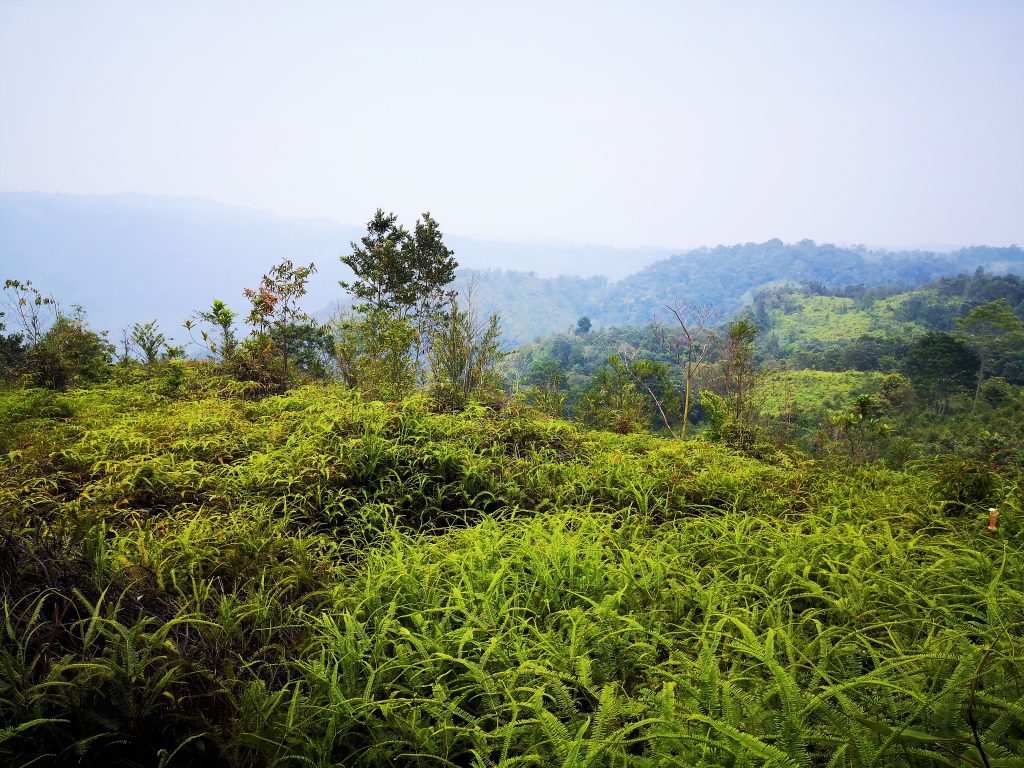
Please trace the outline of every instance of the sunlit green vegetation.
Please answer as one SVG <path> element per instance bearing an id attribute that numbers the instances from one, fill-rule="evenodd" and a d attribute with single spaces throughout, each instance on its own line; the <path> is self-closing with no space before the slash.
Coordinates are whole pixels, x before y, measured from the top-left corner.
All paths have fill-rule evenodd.
<path id="1" fill-rule="evenodd" d="M 865 335 L 885 333 L 903 335 L 908 335 L 924 332 L 924 327 L 917 323 L 900 321 L 900 311 L 909 294 L 884 299 L 873 303 L 869 309 L 858 309 L 854 299 L 836 296 L 806 295 L 792 293 L 786 297 L 787 305 L 778 311 L 772 329 L 773 335 L 780 344 L 793 348 L 812 341 L 823 342 L 850 341 Z"/>
<path id="2" fill-rule="evenodd" d="M 424 213 L 411 231 L 380 210 L 346 261 L 357 277 L 343 286 L 363 302 L 323 326 L 300 310 L 310 266 L 284 260 L 247 291 L 249 331 L 219 298 L 187 321 L 193 360 L 151 321 L 126 328 L 119 348 L 30 282 L 7 281 L 0 339 L 0 763 L 21 766 L 454 766 L 459 768 L 749 766 L 1024 766 L 1024 436 L 1019 278 L 954 278 L 910 295 L 888 288 L 785 288 L 758 295 L 750 312 L 717 324 L 713 310 L 677 302 L 660 325 L 603 331 L 582 315 L 570 332 L 507 356 L 500 343 L 501 322 L 449 288 L 456 264 L 433 218 Z M 829 371 L 803 365 L 802 357 L 834 363 Z M 802 329 L 783 345 L 778 330 Z"/>
<path id="3" fill-rule="evenodd" d="M 782 454 L 761 462 L 709 443 L 590 432 L 504 400 L 445 415 L 421 397 L 385 405 L 338 386 L 312 386 L 256 401 L 226 396 L 219 381 L 190 368 L 181 395 L 166 397 L 156 382 L 97 387 L 61 394 L 15 389 L 0 404 L 14 435 L 0 467 L 4 633 L 0 671 L 0 757 L 13 764 L 377 765 L 983 765 L 1018 765 L 1024 756 L 1022 659 L 1024 510 L 1019 482 L 989 473 L 980 485 L 943 464 L 907 472 L 818 465 Z M 989 504 L 1002 510 L 997 532 L 987 531 Z"/>
<path id="4" fill-rule="evenodd" d="M 799 413 L 820 423 L 828 414 L 846 407 L 860 394 L 878 392 L 885 377 L 882 373 L 852 371 L 836 372 L 809 370 L 769 371 L 762 378 L 758 392 L 758 403 L 760 411 L 766 417 L 781 417 L 788 413 Z"/>

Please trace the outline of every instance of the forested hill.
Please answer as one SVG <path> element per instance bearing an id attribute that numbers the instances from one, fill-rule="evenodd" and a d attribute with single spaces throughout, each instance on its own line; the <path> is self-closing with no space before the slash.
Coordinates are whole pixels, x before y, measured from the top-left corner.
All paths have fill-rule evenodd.
<path id="1" fill-rule="evenodd" d="M 328 220 L 293 220 L 200 199 L 137 195 L 91 196 L 0 193 L 0 279 L 31 279 L 42 291 L 85 306 L 93 328 L 110 330 L 112 338 L 131 323 L 156 319 L 173 336 L 186 318 L 218 297 L 238 309 L 243 306 L 242 289 L 254 285 L 267 266 L 287 257 L 298 263 L 316 262 L 319 271 L 311 277 L 305 302 L 308 311 L 326 310 L 344 295 L 337 282 L 350 276 L 338 259 L 365 230 Z M 615 249 L 606 246 L 494 242 L 445 235 L 462 268 L 460 290 L 465 296 L 467 279 L 475 277 L 477 309 L 501 315 L 505 340 L 514 345 L 566 330 L 585 314 L 598 327 L 646 323 L 666 305 L 679 301 L 711 305 L 726 317 L 748 301 L 757 290 L 775 284 L 811 281 L 829 285 L 903 283 L 912 288 L 939 277 L 976 270 L 1024 273 L 1024 252 L 1019 248 L 972 247 L 950 253 L 873 251 L 803 241 L 789 245 L 779 240 L 699 249 L 671 256 L 669 249 Z"/>
<path id="2" fill-rule="evenodd" d="M 775 239 L 764 243 L 702 248 L 661 260 L 615 283 L 566 276 L 546 280 L 533 274 L 498 272 L 476 273 L 479 307 L 502 316 L 506 337 L 519 344 L 568 329 L 581 316 L 587 316 L 596 327 L 646 324 L 664 313 L 665 306 L 681 301 L 699 305 L 709 305 L 726 317 L 748 303 L 758 290 L 775 285 L 811 282 L 829 286 L 894 284 L 909 288 L 923 285 L 943 276 L 973 272 L 980 266 L 987 272 L 1024 274 L 1024 250 L 1016 246 L 1004 248 L 976 246 L 947 253 L 920 251 L 872 251 L 862 248 L 845 248 L 806 240 L 792 245 Z"/>

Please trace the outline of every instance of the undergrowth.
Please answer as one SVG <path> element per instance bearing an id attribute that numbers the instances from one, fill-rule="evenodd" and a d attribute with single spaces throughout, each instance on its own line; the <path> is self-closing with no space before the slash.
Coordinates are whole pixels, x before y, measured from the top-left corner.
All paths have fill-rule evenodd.
<path id="1" fill-rule="evenodd" d="M 1021 488 L 1003 477 L 979 493 L 959 494 L 939 468 L 827 467 L 784 453 L 759 462 L 712 444 L 590 432 L 513 405 L 444 415 L 420 397 L 397 403 L 367 403 L 340 387 L 308 387 L 261 401 L 212 391 L 170 396 L 155 386 L 132 384 L 49 395 L 23 390 L 0 392 L 4 457 L 0 462 L 0 762 L 13 765 L 450 766 L 485 768 L 520 766 L 1024 766 L 1024 615 Z M 1002 510 L 997 532 L 987 531 L 989 504 Z"/>

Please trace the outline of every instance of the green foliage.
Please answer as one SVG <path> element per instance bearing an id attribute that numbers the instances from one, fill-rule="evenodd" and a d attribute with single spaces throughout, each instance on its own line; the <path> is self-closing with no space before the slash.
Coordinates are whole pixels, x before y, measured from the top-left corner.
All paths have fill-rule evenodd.
<path id="1" fill-rule="evenodd" d="M 848 408 L 841 412 L 833 415 L 830 422 L 838 438 L 845 443 L 847 454 L 851 461 L 862 462 L 877 459 L 880 454 L 880 444 L 892 432 L 892 427 L 885 419 L 885 408 L 881 398 L 867 394 L 861 394 L 855 398 Z"/>
<path id="2" fill-rule="evenodd" d="M 995 496 L 999 488 L 999 478 L 989 465 L 969 458 L 951 457 L 943 460 L 937 469 L 935 490 L 946 512 L 954 514 L 965 514 L 979 511 L 995 501 Z"/>
<path id="3" fill-rule="evenodd" d="M 137 350 L 145 364 L 151 366 L 158 361 L 161 351 L 168 349 L 168 338 L 159 331 L 159 324 L 156 320 L 145 323 L 134 323 L 129 332 L 129 341 Z"/>
<path id="4" fill-rule="evenodd" d="M 0 389 L 0 763 L 17 765 L 430 766 L 846 766 L 1024 766 L 1024 593 L 1024 486 L 1020 387 L 991 378 L 974 413 L 964 384 L 942 378 L 964 368 L 964 345 L 946 334 L 923 339 L 904 374 L 797 372 L 756 373 L 753 320 L 734 321 L 712 354 L 700 404 L 709 424 L 702 441 L 665 440 L 645 433 L 657 408 L 678 394 L 678 363 L 653 329 L 567 334 L 519 357 L 538 411 L 513 398 L 494 397 L 499 327 L 455 306 L 442 318 L 365 305 L 331 329 L 345 386 L 304 386 L 275 397 L 287 363 L 307 370 L 302 354 L 270 325 L 281 296 L 266 284 L 251 296 L 262 327 L 219 364 L 173 360 L 153 370 L 119 366 L 117 382 L 69 391 Z M 800 428 L 827 433 L 817 461 L 771 444 L 761 412 L 780 421 L 796 411 Z M 417 393 L 424 320 L 433 327 L 428 350 L 433 399 Z M 928 455 L 917 459 L 888 432 L 912 434 Z M 598 432 L 556 419 L 573 397 L 576 414 Z M 943 415 L 921 407 L 946 386 Z M 214 306 L 214 325 L 230 330 L 232 317 Z M 1001 513 L 992 531 L 988 507 Z"/>
<path id="5" fill-rule="evenodd" d="M 398 223 L 396 216 L 378 209 L 367 227 L 367 233 L 358 244 L 353 241 L 351 253 L 340 260 L 354 272 L 355 280 L 340 282 L 341 287 L 373 308 L 395 313 L 401 318 L 417 313 L 428 316 L 442 307 L 451 295 L 444 290 L 454 280 L 456 264 L 452 251 L 445 246 L 439 227 L 429 213 L 423 213 L 411 234 Z"/>
<path id="6" fill-rule="evenodd" d="M 40 386 L 61 390 L 82 384 L 99 382 L 106 378 L 114 349 L 102 334 L 90 330 L 80 310 L 72 316 L 59 314 L 51 326 L 29 353 L 29 363 L 34 381 Z"/>
<path id="7" fill-rule="evenodd" d="M 1014 393 L 1014 388 L 1002 377 L 995 377 L 985 380 L 981 386 L 980 391 L 981 397 L 990 405 L 996 407 L 1011 401 Z"/>
<path id="8" fill-rule="evenodd" d="M 558 361 L 551 359 L 533 361 L 527 379 L 528 387 L 524 394 L 525 400 L 538 410 L 548 415 L 562 419 L 565 415 L 567 395 L 563 390 L 565 380 L 565 374 L 561 364 Z"/>
<path id="9" fill-rule="evenodd" d="M 581 423 L 593 428 L 626 434 L 642 429 L 649 420 L 645 412 L 645 400 L 634 382 L 627 363 L 616 355 L 610 355 L 606 366 L 598 370 L 582 393 L 575 409 L 576 417 Z"/>
<path id="10" fill-rule="evenodd" d="M 257 402 L 216 398 L 172 401 L 140 386 L 44 395 L 60 408 L 19 434 L 19 451 L 2 466 L 0 705 L 0 759 L 17 763 L 281 765 L 300 761 L 320 765 L 762 765 L 918 766 L 979 762 L 972 726 L 990 760 L 1022 761 L 1020 654 L 1023 560 L 1009 538 L 1020 534 L 1020 502 L 1006 498 L 1002 532 L 993 537 L 977 517 L 931 517 L 931 505 L 944 502 L 931 477 L 882 470 L 837 472 L 809 464 L 767 465 L 709 444 L 587 432 L 521 408 L 432 414 L 416 399 L 390 405 L 364 402 L 343 389 L 308 387 Z"/>
<path id="11" fill-rule="evenodd" d="M 964 341 L 976 352 L 979 362 L 973 408 L 977 408 L 984 376 L 986 364 L 993 356 L 998 356 L 1020 348 L 1024 343 L 1024 321 L 1017 317 L 1004 297 L 973 308 L 966 316 L 957 318 L 957 326 Z"/>
<path id="12" fill-rule="evenodd" d="M 60 421 L 71 416 L 73 411 L 69 403 L 50 390 L 42 389 L 9 389 L 0 391 L 0 455 L 16 447 L 18 434 L 23 433 L 30 433 L 33 428 L 46 428 L 56 421 Z"/>
<path id="13" fill-rule="evenodd" d="M 485 321 L 478 317 L 471 303 L 463 309 L 453 300 L 433 325 L 429 347 L 431 385 L 429 391 L 443 408 L 457 410 L 464 408 L 474 396 L 479 397 L 500 392 L 500 382 L 494 369 L 503 356 L 499 346 L 500 330 L 499 318 L 494 314 Z"/>
<path id="14" fill-rule="evenodd" d="M 837 372 L 814 370 L 767 371 L 760 381 L 757 396 L 758 410 L 772 419 L 788 417 L 798 420 L 808 426 L 819 425 L 826 421 L 829 414 L 844 407 L 859 395 L 879 391 L 887 378 L 881 373 L 852 371 Z"/>
<path id="15" fill-rule="evenodd" d="M 980 359 L 961 341 L 943 332 L 929 332 L 917 338 L 911 346 L 903 363 L 904 371 L 925 396 L 929 397 L 940 411 L 948 408 L 950 395 L 968 386 L 973 373 L 978 367 Z"/>
<path id="16" fill-rule="evenodd" d="M 284 259 L 263 276 L 259 289 L 245 289 L 244 294 L 251 302 L 251 310 L 247 319 L 257 330 L 256 344 L 266 347 L 273 346 L 281 357 L 281 368 L 279 386 L 282 391 L 288 388 L 290 381 L 289 363 L 303 340 L 308 336 L 307 328 L 315 329 L 309 316 L 299 308 L 298 301 L 305 295 L 308 278 L 317 270 L 313 262 L 304 267 L 296 267 L 290 259 Z M 250 362 L 262 359 L 251 355 Z"/>
<path id="17" fill-rule="evenodd" d="M 768 464 L 709 443 L 587 431 L 516 405 L 437 414 L 418 397 L 392 404 L 365 401 L 345 388 L 309 386 L 254 402 L 220 395 L 167 398 L 145 383 L 77 390 L 0 393 L 0 407 L 16 425 L 16 450 L 0 461 L 0 759 L 13 765 L 331 765 L 602 766 L 751 765 L 920 766 L 1024 763 L 1022 657 L 1024 558 L 1015 543 L 1024 532 L 1019 486 L 999 478 L 961 513 L 951 516 L 942 471 L 839 468 L 774 455 Z M 971 504 L 1000 506 L 999 531 L 987 531 L 987 515 Z"/>
<path id="18" fill-rule="evenodd" d="M 219 340 L 213 339 L 208 331 L 200 330 L 203 345 L 213 357 L 225 361 L 229 360 L 233 355 L 237 347 L 237 337 L 235 327 L 236 314 L 221 300 L 214 298 L 210 310 L 196 312 L 196 318 L 212 325 L 220 334 Z M 195 323 L 191 320 L 186 320 L 185 327 L 190 335 Z"/>
<path id="19" fill-rule="evenodd" d="M 343 382 L 368 398 L 382 400 L 399 400 L 412 392 L 419 378 L 420 371 L 414 352 L 414 347 L 418 334 L 411 319 L 398 316 L 386 309 L 362 305 L 346 316 L 335 321 L 332 328 L 338 372 Z"/>
<path id="20" fill-rule="evenodd" d="M 107 376 L 113 350 L 106 338 L 106 332 L 96 333 L 88 327 L 82 307 L 75 305 L 70 313 L 65 312 L 53 297 L 45 295 L 29 281 L 7 279 L 4 285 L 5 301 L 0 316 L 15 324 L 17 333 L 0 338 L 0 378 L 13 379 L 25 374 L 35 385 L 61 390 L 80 384 L 100 381 Z M 7 323 L 0 323 L 1 331 Z"/>

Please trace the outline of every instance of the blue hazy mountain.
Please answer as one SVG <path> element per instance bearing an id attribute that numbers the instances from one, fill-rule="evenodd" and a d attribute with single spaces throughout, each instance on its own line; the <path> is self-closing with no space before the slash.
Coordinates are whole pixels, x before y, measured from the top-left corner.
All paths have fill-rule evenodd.
<path id="1" fill-rule="evenodd" d="M 366 229 L 323 219 L 291 219 L 202 199 L 128 194 L 104 196 L 22 193 L 4 193 L 0 195 L 0 278 L 31 279 L 40 289 L 57 297 L 63 305 L 83 304 L 94 327 L 116 331 L 132 322 L 158 319 L 165 330 L 179 331 L 183 321 L 198 309 L 207 307 L 214 298 L 221 298 L 237 309 L 243 309 L 242 288 L 255 286 L 269 267 L 288 256 L 298 263 L 316 262 L 319 271 L 311 280 L 305 304 L 310 311 L 322 310 L 344 297 L 337 281 L 349 275 L 338 257 L 350 251 L 350 242 L 362 236 Z M 468 268 L 521 270 L 553 278 L 561 272 L 621 276 L 672 253 L 666 249 L 619 249 L 597 245 L 516 243 L 447 236 L 460 264 Z"/>
<path id="2" fill-rule="evenodd" d="M 95 328 L 110 330 L 113 337 L 131 322 L 158 320 L 165 331 L 181 340 L 183 321 L 218 297 L 244 311 L 243 288 L 256 286 L 263 272 L 286 256 L 298 263 L 315 262 L 320 270 L 311 281 L 305 307 L 321 317 L 344 296 L 336 282 L 349 276 L 338 258 L 365 229 L 322 219 L 290 219 L 202 199 L 138 195 L 95 196 L 0 193 L 0 278 L 28 279 L 66 305 L 82 304 Z M 784 283 L 815 282 L 831 285 L 897 283 L 912 287 L 945 275 L 976 271 L 1024 273 L 1024 252 L 1019 248 L 970 247 L 948 252 L 872 250 L 803 241 L 787 244 L 779 240 L 697 249 L 675 254 L 666 249 L 619 249 L 599 245 L 502 242 L 447 236 L 460 264 L 460 288 L 475 276 L 477 308 L 502 315 L 506 340 L 515 343 L 567 329 L 582 315 L 590 316 L 596 327 L 645 323 L 673 303 L 709 304 L 726 314 L 735 311 L 762 286 Z"/>

